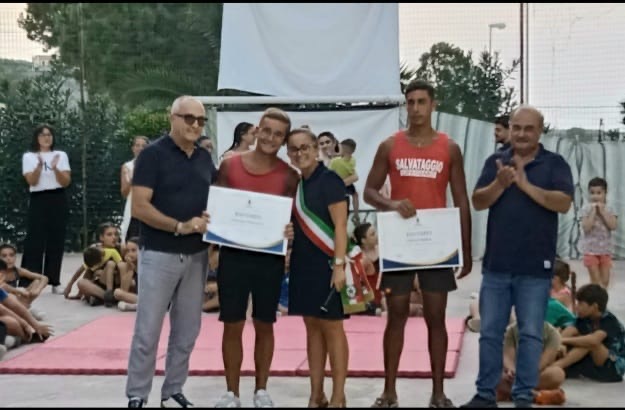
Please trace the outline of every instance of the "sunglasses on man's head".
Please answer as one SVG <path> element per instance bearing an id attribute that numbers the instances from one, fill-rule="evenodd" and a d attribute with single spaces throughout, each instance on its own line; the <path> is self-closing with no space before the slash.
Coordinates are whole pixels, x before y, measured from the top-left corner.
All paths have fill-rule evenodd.
<path id="1" fill-rule="evenodd" d="M 203 127 L 206 121 L 207 121 L 207 117 L 199 116 L 199 117 L 189 114 L 184 115 L 180 114 L 173 114 L 179 117 L 184 119 L 185 123 L 188 125 L 192 125 L 197 121 L 199 126 Z"/>

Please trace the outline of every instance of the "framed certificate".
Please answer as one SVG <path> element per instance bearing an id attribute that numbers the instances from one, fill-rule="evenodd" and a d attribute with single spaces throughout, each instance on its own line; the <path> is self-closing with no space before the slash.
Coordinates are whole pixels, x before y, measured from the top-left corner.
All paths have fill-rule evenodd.
<path id="1" fill-rule="evenodd" d="M 463 257 L 459 208 L 443 208 L 437 209 L 417 210 L 416 216 L 405 220 L 398 212 L 377 212 L 377 225 L 379 245 L 380 268 L 381 272 L 452 267 L 459 267 L 463 265 Z"/>
<path id="2" fill-rule="evenodd" d="M 209 191 L 207 206 L 207 211 L 210 216 L 210 221 L 207 231 L 204 236 L 203 241 L 225 246 L 259 252 L 286 255 L 287 241 L 284 237 L 285 227 L 291 220 L 292 199 L 288 197 L 257 193 L 248 191 L 212 186 Z"/>

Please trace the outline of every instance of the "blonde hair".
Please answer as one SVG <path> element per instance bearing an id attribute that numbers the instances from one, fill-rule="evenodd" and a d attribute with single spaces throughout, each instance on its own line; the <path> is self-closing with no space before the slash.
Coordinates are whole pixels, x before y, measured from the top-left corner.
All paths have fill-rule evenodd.
<path id="1" fill-rule="evenodd" d="M 260 124 L 266 118 L 272 119 L 283 122 L 283 123 L 287 124 L 287 128 L 286 135 L 290 134 L 291 126 L 291 122 L 290 118 L 286 112 L 278 108 L 274 107 L 270 107 L 265 110 L 259 122 Z"/>

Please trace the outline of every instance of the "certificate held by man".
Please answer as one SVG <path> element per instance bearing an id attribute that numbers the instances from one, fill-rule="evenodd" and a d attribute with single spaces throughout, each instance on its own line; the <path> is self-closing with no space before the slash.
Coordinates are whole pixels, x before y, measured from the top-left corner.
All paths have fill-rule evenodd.
<path id="1" fill-rule="evenodd" d="M 291 220 L 292 199 L 287 197 L 259 193 L 216 186 L 210 188 L 207 204 L 207 211 L 211 219 L 203 241 L 230 247 L 266 253 L 286 255 L 287 245 L 284 228 Z"/>
<path id="2" fill-rule="evenodd" d="M 398 212 L 377 212 L 377 219 L 379 243 L 380 271 L 390 271 L 413 270 L 452 267 L 459 267 L 463 265 L 463 257 L 459 208 L 442 208 L 418 210 L 416 216 L 405 220 Z"/>

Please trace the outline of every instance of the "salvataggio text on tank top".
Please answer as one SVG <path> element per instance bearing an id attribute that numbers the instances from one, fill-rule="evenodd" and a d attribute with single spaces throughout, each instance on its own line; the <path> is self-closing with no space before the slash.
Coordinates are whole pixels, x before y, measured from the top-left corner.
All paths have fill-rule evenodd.
<path id="1" fill-rule="evenodd" d="M 410 158 L 399 158 L 395 159 L 396 170 L 399 172 L 400 176 L 414 177 L 418 177 L 436 179 L 438 175 L 443 171 L 444 165 L 443 161 L 431 159 L 416 158 L 412 157 Z"/>

